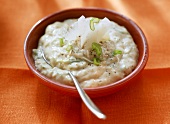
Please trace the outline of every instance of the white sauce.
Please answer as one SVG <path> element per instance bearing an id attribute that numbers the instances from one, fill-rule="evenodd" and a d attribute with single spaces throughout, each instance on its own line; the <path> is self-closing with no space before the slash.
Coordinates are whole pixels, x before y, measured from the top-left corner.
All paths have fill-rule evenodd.
<path id="1" fill-rule="evenodd" d="M 92 87 L 96 87 L 105 85 L 116 82 L 131 73 L 137 64 L 138 58 L 138 51 L 137 47 L 128 31 L 122 26 L 120 26 L 116 23 L 106 18 L 100 19 L 99 23 L 94 23 L 95 29 L 96 30 L 92 31 L 89 25 L 92 18 L 86 18 L 82 16 L 78 19 L 69 19 L 62 22 L 56 22 L 47 26 L 45 33 L 39 40 L 39 44 L 37 49 L 33 49 L 33 57 L 35 61 L 35 65 L 37 69 L 44 75 L 52 79 L 64 84 L 69 85 L 73 85 L 73 82 L 68 74 L 68 70 L 70 70 L 78 80 L 83 88 Z M 100 45 L 102 50 L 102 54 L 100 56 L 96 57 L 96 51 L 92 49 L 92 43 L 94 42 Z M 92 63 L 94 58 L 98 58 L 100 59 L 99 66 Z M 46 63 L 42 56 L 42 47 L 46 58 L 50 63 L 50 65 Z M 114 55 L 113 54 L 114 51 L 121 51 L 121 53 Z M 61 40 L 63 40 L 62 44 L 61 46 Z"/>

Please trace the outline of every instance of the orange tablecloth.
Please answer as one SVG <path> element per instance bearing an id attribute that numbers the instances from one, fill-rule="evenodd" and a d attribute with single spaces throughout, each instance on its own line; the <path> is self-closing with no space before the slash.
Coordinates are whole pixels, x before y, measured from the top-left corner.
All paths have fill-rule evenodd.
<path id="1" fill-rule="evenodd" d="M 48 0 L 0 0 L 0 124 L 81 124 L 160 124 L 170 124 L 170 47 L 170 14 L 169 10 L 170 4 L 170 0 Z M 93 99 L 93 100 L 97 105 L 107 116 L 106 120 L 100 120 L 93 115 L 89 111 L 80 99 L 62 95 L 41 84 L 28 69 L 25 62 L 23 54 L 23 46 L 25 37 L 30 29 L 38 20 L 47 15 L 56 11 L 75 7 L 100 7 L 114 10 L 123 14 L 134 20 L 143 30 L 148 40 L 150 51 L 150 57 L 142 76 L 138 81 L 131 84 L 127 87 L 111 95 L 104 97 Z"/>

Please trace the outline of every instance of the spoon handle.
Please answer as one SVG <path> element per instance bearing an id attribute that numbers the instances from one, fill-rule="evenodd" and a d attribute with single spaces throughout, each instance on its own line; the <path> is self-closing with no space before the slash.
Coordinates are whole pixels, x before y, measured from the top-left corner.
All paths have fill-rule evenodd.
<path id="1" fill-rule="evenodd" d="M 99 118 L 102 119 L 106 119 L 106 117 L 100 110 L 93 102 L 85 92 L 80 86 L 78 81 L 77 80 L 69 70 L 69 75 L 70 75 L 75 85 L 77 90 L 78 90 L 78 92 L 81 98 L 87 107 L 87 109 L 88 107 L 90 111 Z"/>

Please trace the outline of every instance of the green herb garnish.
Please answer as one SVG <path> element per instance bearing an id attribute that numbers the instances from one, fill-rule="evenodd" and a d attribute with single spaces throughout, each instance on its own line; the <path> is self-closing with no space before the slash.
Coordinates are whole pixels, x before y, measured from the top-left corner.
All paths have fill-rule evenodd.
<path id="1" fill-rule="evenodd" d="M 102 50 L 101 45 L 95 42 L 93 42 L 92 45 L 92 50 L 96 50 L 95 51 L 98 58 L 102 53 Z"/>
<path id="2" fill-rule="evenodd" d="M 70 44 L 66 49 L 66 51 L 70 52 L 73 48 L 72 44 L 71 46 Z"/>
<path id="3" fill-rule="evenodd" d="M 98 67 L 100 64 L 100 59 L 98 58 L 93 58 L 93 64 L 97 65 Z"/>
<path id="4" fill-rule="evenodd" d="M 64 39 L 63 38 L 59 38 L 60 43 L 60 47 L 63 47 L 64 45 Z"/>
<path id="5" fill-rule="evenodd" d="M 122 54 L 122 51 L 120 50 L 114 50 L 113 52 L 113 56 L 120 54 Z"/>
<path id="6" fill-rule="evenodd" d="M 98 18 L 92 18 L 90 21 L 90 28 L 93 32 L 95 29 L 94 23 L 99 23 L 100 19 Z"/>

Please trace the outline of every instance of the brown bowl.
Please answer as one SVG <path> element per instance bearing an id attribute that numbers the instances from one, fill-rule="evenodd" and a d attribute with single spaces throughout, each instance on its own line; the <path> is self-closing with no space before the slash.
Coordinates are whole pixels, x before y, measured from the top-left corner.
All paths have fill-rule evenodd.
<path id="1" fill-rule="evenodd" d="M 113 21 L 114 21 L 120 25 L 125 26 L 132 36 L 138 48 L 139 52 L 139 56 L 138 63 L 134 71 L 124 78 L 114 83 L 107 85 L 94 88 L 86 88 L 84 89 L 87 94 L 91 97 L 97 97 L 107 95 L 112 93 L 127 85 L 128 83 L 132 82 L 136 79 L 137 79 L 139 75 L 144 68 L 147 62 L 148 58 L 148 46 L 147 41 L 141 29 L 130 19 L 114 11 L 100 8 L 73 8 L 75 9 L 70 9 L 57 12 L 50 15 L 42 19 L 35 24 L 30 31 L 27 36 L 25 40 L 24 49 L 24 54 L 26 62 L 29 68 L 40 80 L 40 82 L 53 89 L 54 89 L 59 92 L 67 94 L 73 96 L 79 96 L 77 91 L 75 87 L 62 84 L 56 81 L 54 81 L 41 74 L 40 72 L 36 70 L 34 63 L 34 61 L 32 55 L 32 49 L 37 48 L 39 38 L 44 34 L 46 26 L 56 21 L 63 21 L 67 19 L 74 18 L 79 18 L 82 14 L 86 17 L 95 17 L 102 18 L 106 17 Z"/>

